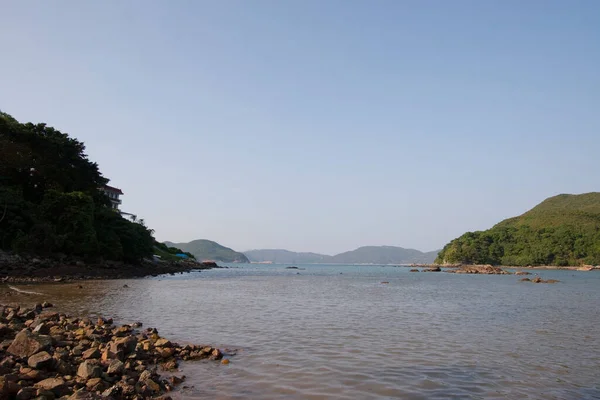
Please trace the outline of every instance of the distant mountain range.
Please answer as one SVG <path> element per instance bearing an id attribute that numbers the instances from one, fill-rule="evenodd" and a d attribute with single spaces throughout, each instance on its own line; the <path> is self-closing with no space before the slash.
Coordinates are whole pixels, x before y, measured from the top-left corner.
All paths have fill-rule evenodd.
<path id="1" fill-rule="evenodd" d="M 232 263 L 230 262 L 249 263 L 248 259 L 244 254 L 223 246 L 213 241 L 200 239 L 199 240 L 195 240 L 188 243 L 182 243 L 164 242 L 167 246 L 179 248 L 184 251 L 193 254 L 198 261 L 208 260 L 225 262 Z"/>
<path id="2" fill-rule="evenodd" d="M 423 252 L 413 249 L 406 249 L 401 247 L 389 246 L 364 246 L 352 251 L 345 252 L 332 256 L 314 253 L 299 253 L 281 249 L 252 250 L 243 252 L 251 262 L 269 262 L 287 264 L 333 263 L 338 264 L 408 264 L 417 263 L 428 264 L 433 263 L 439 251 Z"/>

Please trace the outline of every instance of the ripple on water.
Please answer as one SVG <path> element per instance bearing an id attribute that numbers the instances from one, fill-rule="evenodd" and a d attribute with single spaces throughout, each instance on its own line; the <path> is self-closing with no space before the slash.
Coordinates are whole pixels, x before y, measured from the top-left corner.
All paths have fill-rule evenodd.
<path id="1" fill-rule="evenodd" d="M 469 276 L 449 274 L 410 274 L 404 268 L 307 266 L 300 276 L 275 266 L 263 267 L 250 266 L 245 269 L 205 271 L 201 274 L 129 281 L 85 282 L 83 290 L 69 284 L 17 288 L 42 294 L 19 294 L 33 301 L 50 300 L 66 311 L 79 314 L 105 314 L 123 322 L 143 321 L 145 326 L 156 326 L 164 336 L 183 342 L 206 343 L 240 350 L 228 366 L 204 362 L 182 364 L 189 388 L 175 394 L 178 399 L 216 398 L 221 399 L 376 399 L 399 398 L 407 399 L 488 398 L 567 399 L 600 398 L 597 375 L 600 365 L 600 339 L 595 333 L 600 322 L 600 274 L 565 274 L 551 270 L 545 277 L 560 278 L 562 285 L 520 285 L 512 276 Z"/>

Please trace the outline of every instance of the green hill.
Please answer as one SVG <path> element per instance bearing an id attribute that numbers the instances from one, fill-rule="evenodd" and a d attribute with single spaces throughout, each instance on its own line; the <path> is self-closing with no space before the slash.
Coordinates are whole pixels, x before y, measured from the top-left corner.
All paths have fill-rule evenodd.
<path id="1" fill-rule="evenodd" d="M 200 239 L 199 240 L 195 240 L 188 243 L 180 243 L 164 242 L 164 244 L 170 247 L 175 247 L 181 249 L 186 252 L 193 254 L 198 261 L 208 260 L 226 262 L 233 262 L 248 263 L 249 261 L 245 255 L 223 246 L 213 241 Z"/>
<path id="2" fill-rule="evenodd" d="M 588 264 L 600 265 L 600 193 L 594 192 L 577 195 L 563 194 L 549 198 L 520 216 L 504 220 L 487 231 L 469 232 L 448 243 L 439 254 L 436 263 L 463 263 L 523 266 L 532 265 L 554 265 L 558 266 Z"/>
<path id="3" fill-rule="evenodd" d="M 332 256 L 314 253 L 298 253 L 280 249 L 262 250 L 253 250 L 245 252 L 249 259 L 254 262 L 260 262 L 269 261 L 275 263 L 288 263 L 311 264 L 315 263 L 338 264 L 400 264 L 423 263 L 432 263 L 437 255 L 438 251 L 434 251 L 425 253 L 417 250 L 391 246 L 365 246 L 357 249 Z"/>
<path id="4" fill-rule="evenodd" d="M 250 261 L 255 262 L 260 262 L 269 261 L 274 263 L 287 264 L 297 264 L 326 263 L 331 256 L 321 254 L 306 252 L 296 252 L 280 249 L 263 249 L 259 250 L 252 250 L 244 252 Z"/>
<path id="5" fill-rule="evenodd" d="M 349 264 L 362 264 L 366 263 L 379 264 L 393 264 L 432 263 L 437 255 L 437 251 L 424 253 L 418 250 L 392 246 L 365 246 L 354 250 L 338 254 L 330 258 L 328 262 L 332 263 Z"/>

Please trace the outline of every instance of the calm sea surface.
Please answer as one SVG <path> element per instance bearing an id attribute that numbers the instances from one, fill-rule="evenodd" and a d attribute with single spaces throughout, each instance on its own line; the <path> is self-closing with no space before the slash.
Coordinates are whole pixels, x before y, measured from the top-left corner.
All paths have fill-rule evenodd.
<path id="1" fill-rule="evenodd" d="M 201 361 L 185 363 L 183 369 L 189 387 L 173 397 L 180 399 L 389 399 L 507 398 L 516 399 L 575 399 L 600 398 L 600 272 L 537 271 L 542 277 L 560 279 L 561 283 L 551 285 L 518 282 L 518 276 L 460 275 L 444 273 L 411 273 L 404 267 L 300 265 L 301 270 L 287 269 L 282 265 L 239 265 L 232 268 L 141 280 L 86 282 L 80 290 L 76 284 L 13 286 L 42 293 L 28 296 L 29 300 L 44 299 L 52 301 L 62 310 L 78 314 L 100 314 L 113 317 L 122 323 L 141 321 L 147 326 L 157 327 L 162 335 L 180 342 L 204 343 L 238 350 L 229 365 Z"/>

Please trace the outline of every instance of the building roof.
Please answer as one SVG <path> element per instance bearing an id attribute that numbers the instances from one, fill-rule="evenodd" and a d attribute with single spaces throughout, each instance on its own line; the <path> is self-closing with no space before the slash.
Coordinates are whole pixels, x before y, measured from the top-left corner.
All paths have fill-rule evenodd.
<path id="1" fill-rule="evenodd" d="M 124 193 L 120 190 L 122 189 L 117 188 L 107 185 L 105 185 L 104 188 L 104 190 L 120 194 L 122 194 Z"/>

